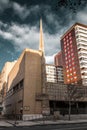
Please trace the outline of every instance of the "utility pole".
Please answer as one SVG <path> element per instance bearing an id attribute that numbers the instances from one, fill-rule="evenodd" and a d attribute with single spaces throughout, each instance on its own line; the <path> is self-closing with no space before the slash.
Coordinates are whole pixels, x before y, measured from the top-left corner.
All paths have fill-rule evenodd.
<path id="1" fill-rule="evenodd" d="M 71 102 L 69 98 L 69 120 L 71 120 Z"/>
<path id="2" fill-rule="evenodd" d="M 71 117 L 71 105 L 70 92 L 70 85 L 68 85 L 68 102 L 69 100 L 68 105 L 69 106 L 68 109 L 69 118 L 68 118 L 70 121 Z"/>
<path id="3" fill-rule="evenodd" d="M 15 103 L 15 121 L 14 123 L 15 127 L 17 122 L 16 121 L 16 101 Z"/>

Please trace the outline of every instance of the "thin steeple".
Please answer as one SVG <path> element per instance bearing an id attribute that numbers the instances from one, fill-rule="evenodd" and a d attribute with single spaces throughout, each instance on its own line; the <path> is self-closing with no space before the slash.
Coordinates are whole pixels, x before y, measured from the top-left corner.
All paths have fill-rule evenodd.
<path id="1" fill-rule="evenodd" d="M 44 52 L 44 45 L 43 34 L 42 23 L 42 19 L 40 19 L 40 37 L 39 50 L 40 50 Z"/>

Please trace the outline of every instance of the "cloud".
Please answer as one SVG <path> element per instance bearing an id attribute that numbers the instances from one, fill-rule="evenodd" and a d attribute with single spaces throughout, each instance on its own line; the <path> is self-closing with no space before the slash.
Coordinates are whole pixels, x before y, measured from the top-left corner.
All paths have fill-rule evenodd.
<path id="1" fill-rule="evenodd" d="M 87 21 L 86 17 L 87 7 L 85 6 L 84 10 L 80 11 L 75 14 L 75 17 L 72 16 L 71 11 L 70 14 L 67 10 L 67 14 L 69 14 L 65 16 L 61 16 L 64 18 L 60 18 L 60 16 L 52 12 L 51 8 L 48 6 L 43 7 L 43 6 L 40 7 L 39 5 L 33 6 L 33 8 L 30 7 L 29 10 L 26 6 L 22 6 L 17 3 L 14 3 L 13 6 L 13 8 L 16 14 L 22 19 L 22 15 L 24 19 L 30 15 L 31 15 L 31 11 L 34 15 L 34 11 L 36 14 L 36 10 L 39 11 L 41 11 L 41 8 L 45 9 L 45 12 L 43 12 L 46 20 L 47 21 L 43 22 L 44 38 L 45 47 L 46 61 L 48 63 L 53 63 L 54 55 L 58 52 L 59 52 L 61 47 L 60 46 L 60 40 L 61 36 L 75 23 L 75 21 L 79 22 L 78 21 L 85 23 L 87 23 L 86 21 Z M 37 49 L 38 49 L 39 45 L 39 32 L 37 24 L 34 26 L 32 26 L 28 24 L 24 24 L 12 23 L 9 25 L 0 21 L 0 36 L 4 39 L 11 41 L 11 42 L 14 46 L 16 51 L 21 51 L 26 48 Z M 63 24 L 64 20 L 65 20 L 70 21 L 66 24 Z M 61 10 L 62 13 L 64 11 L 65 13 L 65 9 L 63 7 Z M 53 31 L 53 33 L 50 33 L 49 30 L 50 28 L 52 32 Z M 3 26 L 3 31 L 2 29 Z M 54 29 L 54 31 L 52 30 Z"/>
<path id="2" fill-rule="evenodd" d="M 79 22 L 84 23 L 82 24 L 87 24 L 87 5 L 85 5 L 84 9 L 83 9 L 78 12 L 77 12 L 76 16 L 76 20 Z"/>
<path id="3" fill-rule="evenodd" d="M 39 32 L 37 24 L 34 26 L 32 26 L 28 24 L 29 25 L 25 24 L 22 24 L 12 23 L 9 25 L 5 23 L 1 22 L 0 26 L 4 28 L 4 30 L 0 29 L 0 37 L 1 35 L 3 39 L 10 40 L 11 42 L 14 46 L 16 51 L 21 51 L 26 48 L 37 49 L 38 49 L 39 45 Z M 53 58 L 56 53 L 60 51 L 60 38 L 64 33 L 68 26 L 63 26 L 60 24 L 59 17 L 57 19 L 57 15 L 52 12 L 50 7 L 48 6 L 44 6 L 46 7 L 40 6 L 43 7 L 45 10 L 44 14 L 47 22 L 48 23 L 44 22 L 43 23 L 44 36 L 45 50 L 47 64 L 49 61 L 49 63 L 53 63 Z M 30 10 L 28 11 L 25 5 L 24 8 L 20 6 L 16 3 L 15 4 L 15 11 L 17 11 L 20 13 L 18 14 L 21 18 L 23 13 L 28 12 L 27 14 L 29 15 L 29 12 L 32 12 L 34 13 L 36 9 L 37 10 L 41 11 L 41 8 L 38 6 L 34 6 L 34 8 L 30 8 Z M 55 31 L 56 28 L 56 33 L 49 33 L 47 26 L 53 30 L 52 27 L 53 27 Z M 71 16 L 70 19 L 72 22 Z M 34 9 L 34 12 L 33 11 Z M 27 18 L 27 15 L 26 16 Z"/>
<path id="4" fill-rule="evenodd" d="M 38 32 L 36 27 L 32 27 L 32 28 L 27 25 L 20 25 L 12 23 L 10 26 L 8 24 L 8 29 L 6 30 L 5 31 L 0 29 L 0 34 L 4 39 L 12 41 L 12 42 L 17 50 L 15 51 L 17 51 L 20 50 L 18 51 L 25 49 L 23 48 L 31 47 L 29 48 L 34 48 L 35 49 L 39 41 L 38 42 L 39 36 L 39 32 Z M 4 27 L 4 24 L 3 25 Z"/>
<path id="5" fill-rule="evenodd" d="M 61 34 L 57 33 L 56 34 L 52 34 L 52 35 L 47 32 L 44 32 L 44 38 L 46 51 L 46 55 L 49 55 L 47 56 L 52 55 L 55 53 L 59 50 L 60 50 L 60 38 Z"/>
<path id="6" fill-rule="evenodd" d="M 0 10 L 1 12 L 5 10 L 7 7 L 8 9 L 10 5 L 10 1 L 8 0 L 0 0 Z"/>
<path id="7" fill-rule="evenodd" d="M 15 2 L 13 2 L 12 7 L 14 11 L 15 14 L 19 16 L 22 20 L 26 18 L 30 15 L 38 12 L 40 8 L 39 7 L 38 5 L 30 6 L 29 8 L 25 5 L 23 6 Z"/>
<path id="8" fill-rule="evenodd" d="M 24 6 L 26 5 L 22 6 L 19 4 L 15 2 L 13 2 L 13 7 L 14 13 L 20 17 L 21 19 L 25 19 L 29 14 L 30 13 L 26 6 Z"/>
<path id="9" fill-rule="evenodd" d="M 12 0 L 0 0 L 0 9 L 1 13 L 6 9 L 8 8 L 12 8 L 14 12 L 14 14 L 15 14 L 21 18 L 23 20 L 29 16 L 30 15 L 38 12 L 40 9 L 39 5 L 36 5 L 28 7 L 25 5 L 20 5 L 19 3 L 11 1 Z"/>
<path id="10" fill-rule="evenodd" d="M 0 36 L 4 39 L 11 41 L 11 42 L 14 46 L 16 51 L 21 51 L 26 48 L 38 49 L 39 45 L 39 32 L 37 26 L 30 27 L 29 25 L 24 25 L 26 24 L 21 25 L 19 24 L 13 23 L 10 25 L 5 24 L 1 22 L 0 21 L 1 25 L 2 27 L 3 25 L 4 30 L 0 29 Z M 57 54 L 58 48 L 60 51 L 60 43 L 59 45 L 60 38 L 57 37 L 59 37 L 58 35 L 60 34 L 52 35 L 46 32 L 44 32 L 45 49 L 45 53 L 47 57 L 47 62 L 49 61 L 50 63 L 53 58 L 53 56 L 56 52 Z M 51 57 L 52 55 L 52 59 Z"/>

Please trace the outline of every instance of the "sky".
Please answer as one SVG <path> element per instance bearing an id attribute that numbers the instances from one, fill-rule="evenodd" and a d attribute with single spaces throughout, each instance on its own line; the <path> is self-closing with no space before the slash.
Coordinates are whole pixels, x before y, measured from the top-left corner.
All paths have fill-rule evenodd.
<path id="1" fill-rule="evenodd" d="M 0 0 L 0 71 L 1 71 L 5 63 L 4 62 L 17 60 L 20 55 L 25 48 L 28 48 L 38 50 L 39 48 L 39 28 L 40 18 L 42 18 L 43 25 L 44 41 L 46 59 L 46 63 L 53 63 L 54 56 L 61 50 L 60 43 L 60 39 L 63 34 L 74 24 L 77 22 L 87 25 L 87 1 L 85 0 Z"/>

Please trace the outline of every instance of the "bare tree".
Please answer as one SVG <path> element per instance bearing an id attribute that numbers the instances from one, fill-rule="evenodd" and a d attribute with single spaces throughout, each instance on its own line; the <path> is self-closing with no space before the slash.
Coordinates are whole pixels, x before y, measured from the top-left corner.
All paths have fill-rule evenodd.
<path id="1" fill-rule="evenodd" d="M 67 96 L 69 103 L 69 119 L 70 121 L 71 112 L 72 102 L 75 102 L 85 100 L 87 87 L 79 85 L 75 85 L 69 84 L 67 86 Z M 78 105 L 77 103 L 77 107 L 78 109 Z"/>

